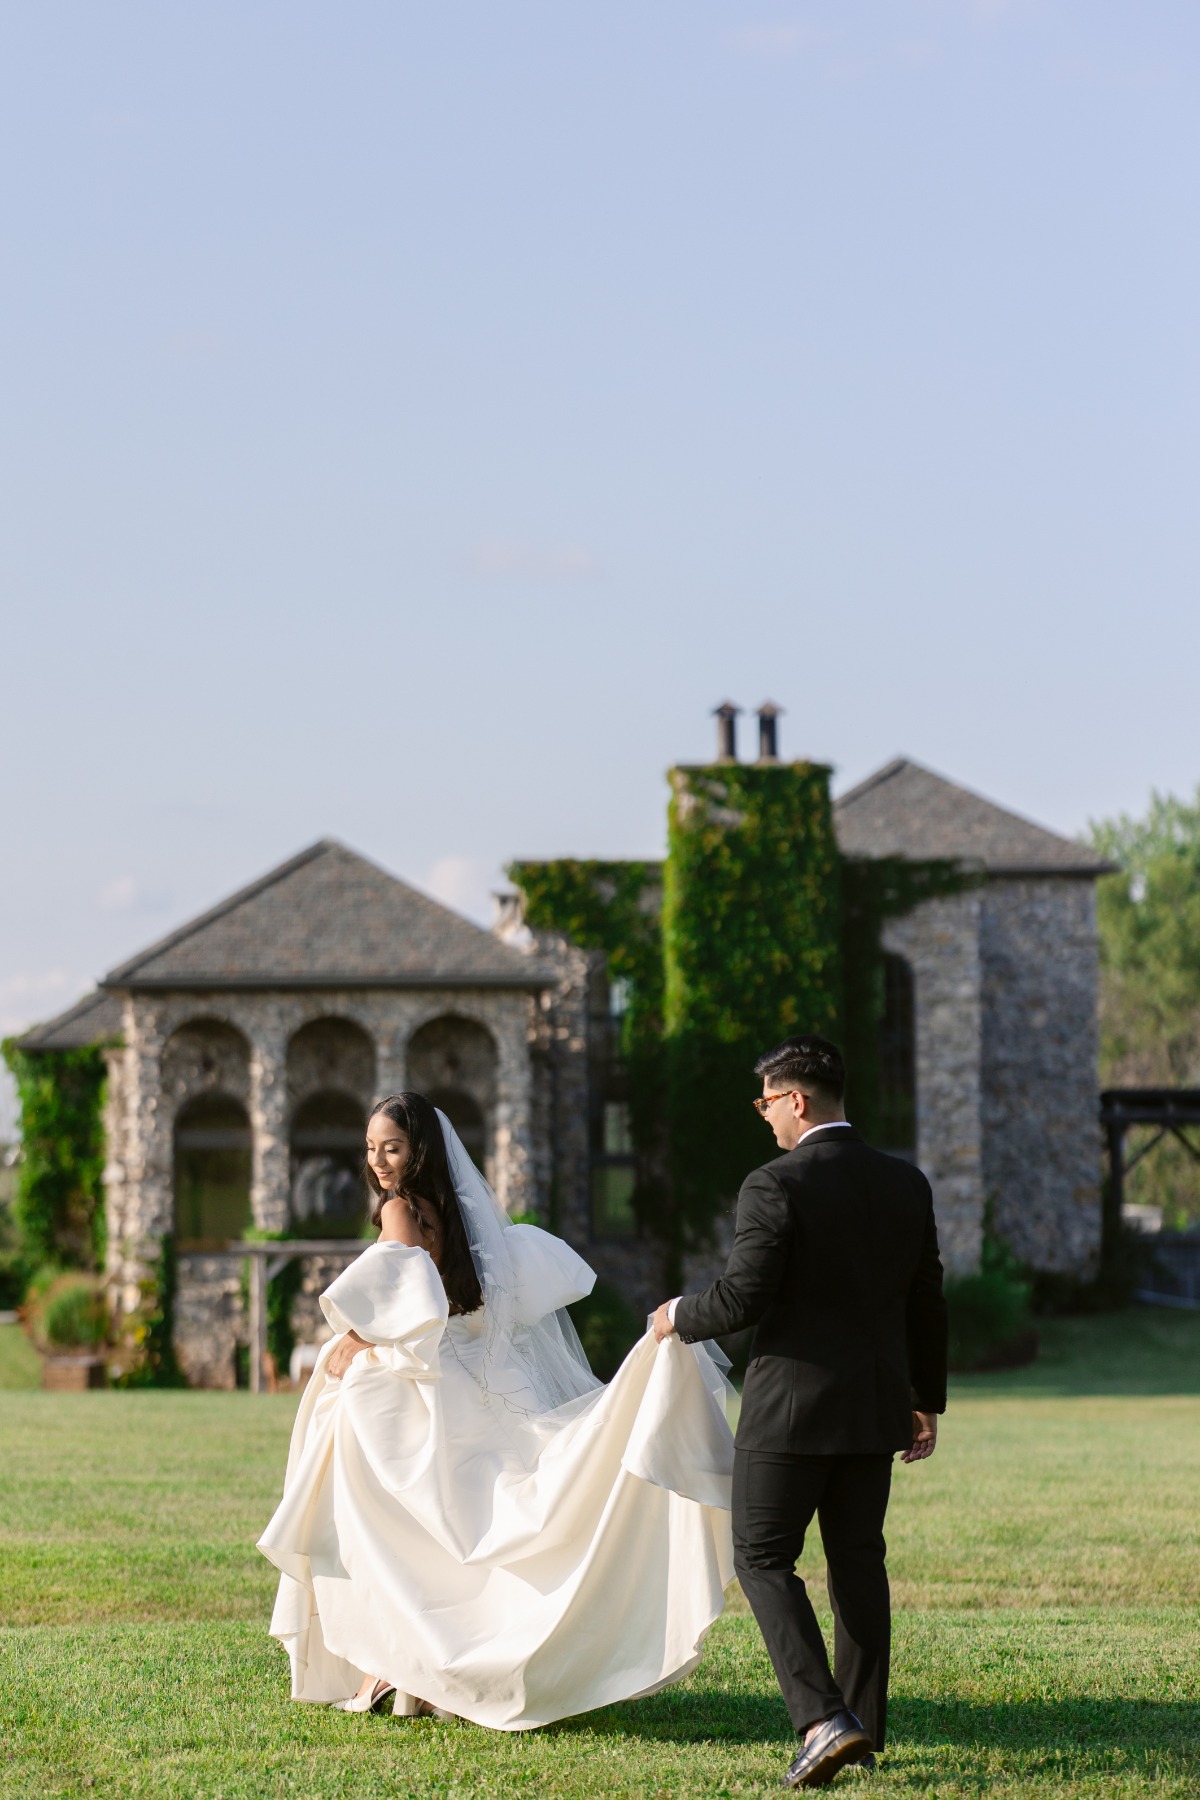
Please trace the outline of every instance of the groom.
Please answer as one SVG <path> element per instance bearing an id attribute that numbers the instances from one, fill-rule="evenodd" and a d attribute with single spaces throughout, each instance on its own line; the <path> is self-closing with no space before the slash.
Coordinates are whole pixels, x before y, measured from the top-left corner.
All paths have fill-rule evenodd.
<path id="1" fill-rule="evenodd" d="M 789 1039 L 758 1059 L 763 1095 L 753 1102 L 785 1153 L 748 1176 L 739 1194 L 735 1240 L 725 1274 L 702 1293 L 659 1306 L 654 1335 L 694 1342 L 756 1326 L 736 1439 L 733 1497 L 735 1568 L 763 1635 L 801 1745 L 784 1778 L 786 1787 L 826 1785 L 848 1763 L 874 1768 L 873 1752 L 884 1745 L 890 1638 L 890 1610 L 883 1530 L 894 1452 L 913 1463 L 932 1455 L 946 1391 L 946 1312 L 930 1186 L 917 1167 L 870 1148 L 844 1118 L 844 1063 L 835 1045 L 815 1035 Z M 836 1638 L 833 1673 L 812 1604 L 795 1567 L 815 1512 L 824 1546 Z"/>

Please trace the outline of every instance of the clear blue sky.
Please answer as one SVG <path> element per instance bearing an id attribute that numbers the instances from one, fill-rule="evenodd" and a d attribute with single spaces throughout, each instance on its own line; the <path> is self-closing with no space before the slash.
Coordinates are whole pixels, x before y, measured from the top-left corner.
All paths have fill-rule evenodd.
<path id="1" fill-rule="evenodd" d="M 832 761 L 843 786 L 903 751 L 1065 832 L 1200 778 L 1196 710 L 1200 11 L 1192 0 L 826 0 L 820 4 L 453 4 L 47 0 L 6 6 L 0 69 L 3 697 L 5 872 L 0 889 L 0 1021 L 6 1029 L 56 1010 L 116 961 L 319 835 L 334 834 L 478 915 L 507 856 L 658 852 L 669 763 L 708 755 L 716 701 L 783 703 L 783 751 Z"/>

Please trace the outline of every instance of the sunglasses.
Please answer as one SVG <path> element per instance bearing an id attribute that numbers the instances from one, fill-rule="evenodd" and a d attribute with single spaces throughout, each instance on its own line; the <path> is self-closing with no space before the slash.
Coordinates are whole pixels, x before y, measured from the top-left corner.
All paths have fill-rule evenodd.
<path id="1" fill-rule="evenodd" d="M 761 1117 L 765 1117 L 768 1110 L 778 1099 L 788 1097 L 802 1090 L 790 1090 L 783 1093 L 760 1097 L 752 1100 L 751 1104 Z"/>

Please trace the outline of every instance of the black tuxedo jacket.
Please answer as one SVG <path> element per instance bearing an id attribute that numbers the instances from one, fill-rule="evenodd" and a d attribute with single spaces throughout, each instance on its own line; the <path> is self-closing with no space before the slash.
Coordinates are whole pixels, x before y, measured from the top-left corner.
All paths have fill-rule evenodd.
<path id="1" fill-rule="evenodd" d="M 946 1392 L 947 1322 L 931 1190 L 925 1176 L 913 1165 L 870 1148 L 853 1128 L 840 1127 L 806 1136 L 795 1148 L 748 1176 L 739 1193 L 735 1240 L 725 1274 L 701 1294 L 680 1299 L 674 1322 L 683 1341 L 698 1341 L 756 1326 L 736 1441 L 739 1449 L 804 1454 L 888 1453 L 910 1446 L 913 1410 L 944 1412 Z"/>

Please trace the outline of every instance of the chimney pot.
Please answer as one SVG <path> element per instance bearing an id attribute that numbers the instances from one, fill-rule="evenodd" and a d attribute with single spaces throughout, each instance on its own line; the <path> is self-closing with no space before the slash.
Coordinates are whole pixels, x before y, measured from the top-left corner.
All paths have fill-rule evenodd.
<path id="1" fill-rule="evenodd" d="M 741 709 L 729 700 L 714 708 L 714 714 L 718 722 L 718 737 L 717 760 L 728 762 L 737 761 L 736 742 L 736 720 Z"/>
<path id="2" fill-rule="evenodd" d="M 778 762 L 777 731 L 777 720 L 784 710 L 768 699 L 757 710 L 759 725 L 759 762 Z"/>

